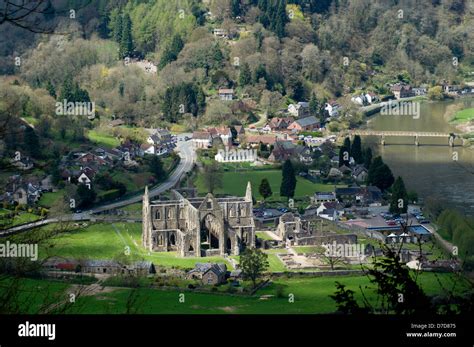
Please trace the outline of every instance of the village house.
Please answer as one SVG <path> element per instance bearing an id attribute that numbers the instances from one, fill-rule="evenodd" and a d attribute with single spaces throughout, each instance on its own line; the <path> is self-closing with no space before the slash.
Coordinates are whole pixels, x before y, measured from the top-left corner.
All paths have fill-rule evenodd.
<path id="1" fill-rule="evenodd" d="M 273 117 L 262 129 L 263 131 L 268 132 L 286 131 L 288 127 L 295 120 L 291 117 Z"/>
<path id="2" fill-rule="evenodd" d="M 90 184 L 92 181 L 85 172 L 82 172 L 78 178 L 77 180 L 79 184 L 90 185 Z"/>
<path id="3" fill-rule="evenodd" d="M 278 141 L 274 143 L 274 147 L 268 159 L 270 161 L 277 162 L 281 162 L 293 158 L 297 157 L 300 152 L 302 151 L 302 147 L 294 144 L 290 141 Z"/>
<path id="4" fill-rule="evenodd" d="M 379 97 L 374 93 L 373 92 L 369 92 L 365 94 L 366 99 L 369 105 L 370 104 L 374 103 L 378 101 L 379 101 Z"/>
<path id="5" fill-rule="evenodd" d="M 334 168 L 334 167 L 330 169 L 327 176 L 328 179 L 337 180 L 342 178 L 343 177 L 343 173 L 337 168 Z"/>
<path id="6" fill-rule="evenodd" d="M 245 142 L 251 145 L 257 145 L 261 143 L 267 145 L 273 145 L 278 141 L 278 137 L 274 135 L 253 135 L 247 134 L 245 138 Z"/>
<path id="7" fill-rule="evenodd" d="M 413 92 L 415 96 L 422 96 L 427 94 L 427 88 L 425 87 L 415 87 L 417 88 L 413 88 Z"/>
<path id="8" fill-rule="evenodd" d="M 141 152 L 142 150 L 142 155 L 146 154 L 153 155 L 155 154 L 155 146 L 153 144 L 145 143 L 140 146 Z"/>
<path id="9" fill-rule="evenodd" d="M 321 170 L 317 169 L 310 169 L 309 168 L 308 173 L 309 178 L 316 178 L 320 177 L 322 173 L 321 174 Z"/>
<path id="10" fill-rule="evenodd" d="M 34 166 L 34 164 L 32 160 L 28 157 L 23 157 L 18 160 L 15 159 L 11 160 L 11 164 L 17 168 L 23 171 L 26 171 L 32 169 Z"/>
<path id="11" fill-rule="evenodd" d="M 140 143 L 132 141 L 127 139 L 124 143 L 117 147 L 117 149 L 121 151 L 123 153 L 123 157 L 132 159 L 138 156 L 142 156 L 143 155 L 140 147 Z"/>
<path id="12" fill-rule="evenodd" d="M 218 92 L 219 99 L 222 101 L 232 101 L 234 98 L 234 90 L 232 89 L 226 89 L 222 88 L 224 89 L 219 89 Z"/>
<path id="13" fill-rule="evenodd" d="M 338 166 L 339 164 L 339 156 L 337 155 L 335 155 L 330 158 L 330 162 L 332 166 Z"/>
<path id="14" fill-rule="evenodd" d="M 95 149 L 94 154 L 98 155 L 100 158 L 109 161 L 114 161 L 119 160 L 123 158 L 124 154 L 120 149 L 116 148 L 112 149 L 102 148 L 99 148 Z"/>
<path id="15" fill-rule="evenodd" d="M 354 204 L 358 205 L 365 206 L 376 204 L 380 204 L 382 200 L 383 196 L 381 190 L 374 186 L 368 186 L 366 187 L 356 187 L 340 188 L 336 188 L 335 192 L 338 200 L 345 203 L 350 204 Z"/>
<path id="16" fill-rule="evenodd" d="M 81 164 L 89 164 L 91 163 L 102 166 L 102 165 L 106 165 L 110 163 L 111 162 L 106 159 L 104 159 L 99 156 L 89 152 L 88 152 L 79 156 L 75 161 L 76 163 Z"/>
<path id="17" fill-rule="evenodd" d="M 349 167 L 345 165 L 343 165 L 339 167 L 339 171 L 343 174 L 350 174 L 352 173 L 352 169 Z"/>
<path id="18" fill-rule="evenodd" d="M 206 131 L 195 131 L 192 136 L 192 140 L 194 148 L 199 149 L 207 149 L 211 147 L 213 142 L 212 137 L 210 133 Z"/>
<path id="19" fill-rule="evenodd" d="M 73 182 L 74 180 L 78 183 L 86 184 L 90 184 L 94 178 L 98 171 L 98 169 L 92 165 L 87 166 L 78 168 L 79 169 L 73 169 L 65 168 L 61 173 L 61 177 L 69 182 Z"/>
<path id="20" fill-rule="evenodd" d="M 222 28 L 216 28 L 214 29 L 213 30 L 213 35 L 218 38 L 225 38 L 225 39 L 229 38 L 227 30 Z"/>
<path id="21" fill-rule="evenodd" d="M 452 85 L 445 83 L 444 83 L 442 87 L 443 87 L 443 92 L 450 95 L 456 95 L 461 90 L 461 86 L 457 85 Z"/>
<path id="22" fill-rule="evenodd" d="M 40 198 L 42 193 L 40 187 L 31 183 L 26 184 L 18 185 L 11 195 L 11 201 L 19 205 L 32 205 L 37 202 Z"/>
<path id="23" fill-rule="evenodd" d="M 257 159 L 257 150 L 253 149 L 227 149 L 225 150 L 219 149 L 217 154 L 213 158 L 218 162 L 255 162 Z"/>
<path id="24" fill-rule="evenodd" d="M 79 265 L 82 273 L 98 274 L 117 275 L 135 275 L 144 276 L 156 273 L 155 267 L 153 263 L 149 261 L 140 261 L 130 264 L 122 264 L 116 261 L 110 260 L 87 260 Z"/>
<path id="25" fill-rule="evenodd" d="M 295 121 L 288 126 L 288 130 L 291 130 L 292 132 L 311 131 L 312 131 L 319 128 L 320 126 L 320 122 L 316 117 L 312 116 L 304 118 L 300 119 L 299 119 Z"/>
<path id="26" fill-rule="evenodd" d="M 368 177 L 368 170 L 362 165 L 358 165 L 353 169 L 352 174 L 352 176 L 356 181 L 361 183 L 366 181 Z"/>
<path id="27" fill-rule="evenodd" d="M 234 128 L 236 132 L 236 138 L 240 141 L 245 135 L 245 130 L 244 126 L 240 125 L 235 125 Z"/>
<path id="28" fill-rule="evenodd" d="M 361 106 L 368 105 L 369 105 L 379 100 L 376 94 L 371 92 L 367 92 L 369 93 L 362 93 L 358 95 L 352 97 L 351 100 L 352 102 Z"/>
<path id="29" fill-rule="evenodd" d="M 326 102 L 324 109 L 329 113 L 327 114 L 331 117 L 337 117 L 339 114 L 340 105 L 334 100 L 332 100 L 327 103 Z"/>
<path id="30" fill-rule="evenodd" d="M 214 127 L 205 129 L 211 136 L 213 141 L 217 139 L 221 140 L 223 145 L 227 147 L 233 146 L 232 145 L 232 133 L 230 128 L 228 127 L 223 126 L 219 127 Z"/>
<path id="31" fill-rule="evenodd" d="M 289 104 L 287 112 L 290 114 L 295 117 L 304 117 L 308 115 L 309 113 L 309 103 L 307 102 L 299 102 L 296 104 Z"/>
<path id="32" fill-rule="evenodd" d="M 310 147 L 305 147 L 299 154 L 299 158 L 300 162 L 301 162 L 308 165 L 312 163 L 313 161 L 313 152 Z"/>
<path id="33" fill-rule="evenodd" d="M 22 176 L 18 175 L 14 175 L 9 177 L 6 184 L 3 188 L 5 192 L 1 197 L 0 201 L 10 204 L 16 203 L 18 205 L 32 205 L 38 201 L 41 197 L 42 193 L 48 190 L 44 190 L 41 183 L 45 180 L 35 177 L 31 177 L 26 180 L 24 180 Z"/>
<path id="34" fill-rule="evenodd" d="M 195 267 L 186 274 L 186 278 L 189 280 L 199 280 L 202 284 L 207 285 L 216 285 L 220 284 L 225 283 L 225 279 L 227 271 L 226 265 L 222 263 L 217 264 L 211 263 L 196 263 Z"/>
<path id="35" fill-rule="evenodd" d="M 170 143 L 172 142 L 172 138 L 171 134 L 168 130 L 164 129 L 156 129 L 153 133 L 148 136 L 147 141 L 147 143 L 155 145 L 165 144 Z"/>
<path id="36" fill-rule="evenodd" d="M 396 83 L 398 84 L 394 84 L 391 88 L 391 90 L 394 95 L 396 99 L 399 99 L 411 97 L 415 96 L 415 94 L 411 86 L 406 84 Z"/>
<path id="37" fill-rule="evenodd" d="M 339 219 L 343 214 L 344 216 L 344 211 L 342 207 L 342 205 L 335 201 L 331 201 L 333 202 L 322 202 L 318 208 L 316 210 L 317 216 L 328 220 L 335 221 Z"/>
<path id="38" fill-rule="evenodd" d="M 336 194 L 333 192 L 316 192 L 313 197 L 312 200 L 313 200 L 312 203 L 314 204 L 318 204 L 318 205 L 325 202 L 335 202 L 337 201 Z"/>
<path id="39" fill-rule="evenodd" d="M 81 270 L 80 262 L 78 260 L 66 258 L 56 257 L 51 257 L 44 261 L 42 265 L 43 269 L 49 271 L 63 271 L 79 273 Z"/>
<path id="40" fill-rule="evenodd" d="M 161 156 L 166 154 L 170 152 L 168 146 L 164 145 L 155 145 L 147 143 L 141 145 L 142 155 L 148 154 L 151 155 Z"/>

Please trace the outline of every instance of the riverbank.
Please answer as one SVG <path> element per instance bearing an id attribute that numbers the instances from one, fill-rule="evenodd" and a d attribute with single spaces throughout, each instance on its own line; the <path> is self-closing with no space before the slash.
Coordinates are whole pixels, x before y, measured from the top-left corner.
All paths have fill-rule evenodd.
<path id="1" fill-rule="evenodd" d="M 408 190 L 416 190 L 422 199 L 433 198 L 438 200 L 443 199 L 449 207 L 458 208 L 468 215 L 472 215 L 474 206 L 474 180 L 471 172 L 474 167 L 474 153 L 471 141 L 465 140 L 470 136 L 466 133 L 455 140 L 455 147 L 449 147 L 447 138 L 421 138 L 418 146 L 414 146 L 413 137 L 390 137 L 385 146 L 380 146 L 380 138 L 367 136 L 363 140 L 365 146 L 370 146 L 375 155 L 381 155 L 384 161 L 391 169 L 394 175 L 403 177 Z M 398 115 L 376 114 L 367 119 L 367 129 L 373 131 L 437 132 L 444 133 L 462 133 L 450 121 L 459 110 L 473 107 L 474 97 L 451 100 L 422 102 L 420 106 L 420 117 L 416 118 L 409 116 Z M 456 152 L 457 161 L 453 160 L 453 151 Z"/>
<path id="2" fill-rule="evenodd" d="M 376 114 L 380 112 L 381 109 L 385 106 L 389 105 L 389 104 L 393 106 L 402 102 L 417 101 L 423 102 L 428 101 L 429 101 L 427 97 L 425 96 L 415 96 L 413 97 L 406 98 L 400 99 L 392 99 L 388 101 L 378 103 L 367 106 L 361 107 L 362 114 L 367 117 L 369 117 Z"/>
<path id="3" fill-rule="evenodd" d="M 470 108 L 464 108 L 456 111 L 452 118 L 451 117 L 450 123 L 454 125 L 458 130 L 464 134 L 471 134 L 474 138 L 474 107 Z"/>

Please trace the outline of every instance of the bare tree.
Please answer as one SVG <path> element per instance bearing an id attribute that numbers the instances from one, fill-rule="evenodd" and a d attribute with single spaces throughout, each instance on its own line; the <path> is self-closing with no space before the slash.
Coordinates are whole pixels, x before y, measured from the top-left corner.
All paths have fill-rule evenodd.
<path id="1" fill-rule="evenodd" d="M 27 1 L 23 0 L 19 1 L 11 0 L 0 1 L 1 5 L 0 16 L 0 25 L 8 23 L 34 33 L 52 33 L 52 28 L 48 28 L 41 23 L 43 15 L 50 14 L 53 9 L 50 1 L 46 0 L 39 0 Z"/>
<path id="2" fill-rule="evenodd" d="M 338 252 L 338 250 L 330 244 L 326 245 L 323 245 L 317 253 L 318 256 L 321 261 L 326 264 L 330 266 L 331 270 L 333 271 L 336 265 L 344 265 L 346 264 L 345 257 L 343 253 L 344 252 Z"/>
<path id="3" fill-rule="evenodd" d="M 45 20 L 45 16 L 60 15 L 68 12 L 72 9 L 55 9 L 52 4 L 51 0 L 0 0 L 0 25 L 8 23 L 12 25 L 29 31 L 33 33 L 48 34 L 59 34 L 54 30 L 55 28 L 54 23 L 51 23 Z M 89 5 L 91 1 L 87 1 L 84 5 L 74 10 L 76 11 Z"/>

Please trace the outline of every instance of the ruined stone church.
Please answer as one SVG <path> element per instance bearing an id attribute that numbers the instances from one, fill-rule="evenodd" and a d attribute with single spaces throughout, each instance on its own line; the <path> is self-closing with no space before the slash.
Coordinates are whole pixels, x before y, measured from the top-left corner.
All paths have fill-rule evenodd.
<path id="1" fill-rule="evenodd" d="M 182 257 L 196 257 L 234 255 L 239 255 L 241 251 L 247 247 L 255 247 L 255 229 L 253 215 L 253 205 L 250 181 L 247 186 L 245 197 L 216 198 L 210 193 L 204 197 L 194 198 L 185 198 L 176 191 L 171 192 L 174 196 L 172 200 L 150 201 L 147 187 L 143 198 L 142 212 L 143 216 L 142 233 L 142 243 L 147 250 L 160 252 L 175 251 Z"/>

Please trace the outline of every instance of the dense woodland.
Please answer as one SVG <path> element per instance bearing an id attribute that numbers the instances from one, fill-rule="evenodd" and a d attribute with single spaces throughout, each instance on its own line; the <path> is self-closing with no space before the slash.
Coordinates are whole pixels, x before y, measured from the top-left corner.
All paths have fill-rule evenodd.
<path id="1" fill-rule="evenodd" d="M 461 83 L 470 79 L 474 64 L 474 12 L 466 0 L 426 0 L 408 1 L 386 0 L 233 0 L 78 1 L 49 1 L 47 11 L 35 16 L 40 35 L 7 23 L 0 26 L 0 72 L 6 76 L 0 80 L 2 117 L 34 117 L 42 139 L 57 136 L 78 140 L 86 129 L 97 125 L 79 117 L 54 116 L 54 103 L 63 99 L 95 101 L 98 121 L 116 116 L 130 125 L 147 126 L 168 126 L 178 123 L 190 130 L 204 124 L 249 124 L 262 114 L 272 115 L 292 101 L 311 101 L 311 113 L 323 117 L 322 106 L 327 100 L 338 99 L 344 106 L 345 98 L 361 90 L 371 90 L 381 95 L 389 94 L 388 85 L 400 81 L 421 85 L 434 85 L 446 80 L 452 83 Z M 239 99 L 224 103 L 216 97 L 218 88 L 234 88 Z M 158 66 L 157 74 L 151 74 L 134 64 L 135 59 L 146 59 Z M 228 37 L 219 39 L 213 33 L 213 29 L 224 29 Z M 349 126 L 361 121 L 356 116 L 340 126 Z M 460 63 L 453 64 L 453 57 Z M 351 106 L 345 112 L 352 113 Z"/>

